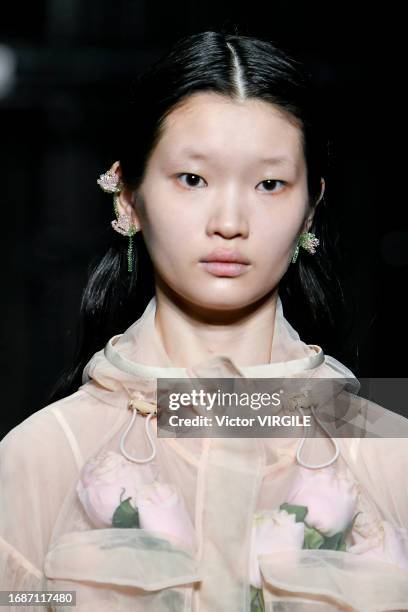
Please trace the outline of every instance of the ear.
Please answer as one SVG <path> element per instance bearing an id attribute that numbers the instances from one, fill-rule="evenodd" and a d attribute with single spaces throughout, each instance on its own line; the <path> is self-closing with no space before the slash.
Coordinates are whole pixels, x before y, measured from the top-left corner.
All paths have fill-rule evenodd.
<path id="1" fill-rule="evenodd" d="M 320 202 L 323 197 L 325 190 L 325 181 L 323 177 L 321 177 L 321 192 L 319 197 L 317 201 L 315 206 L 317 206 L 319 202 Z"/>
<path id="2" fill-rule="evenodd" d="M 321 177 L 321 191 L 319 197 L 314 206 L 311 210 L 304 223 L 303 230 L 302 228 L 302 233 L 304 232 L 308 232 L 312 224 L 312 223 L 317 206 L 322 199 L 325 191 L 325 181 L 323 177 Z"/>
<path id="3" fill-rule="evenodd" d="M 139 216 L 136 212 L 135 207 L 136 200 L 135 199 L 135 192 L 127 188 L 123 188 L 120 192 L 116 194 L 116 200 L 119 214 L 125 214 L 131 218 L 131 223 L 135 225 L 137 228 L 141 228 L 141 221 Z M 116 161 L 111 167 L 110 171 L 118 175 L 120 180 L 122 180 L 122 174 L 119 161 Z"/>

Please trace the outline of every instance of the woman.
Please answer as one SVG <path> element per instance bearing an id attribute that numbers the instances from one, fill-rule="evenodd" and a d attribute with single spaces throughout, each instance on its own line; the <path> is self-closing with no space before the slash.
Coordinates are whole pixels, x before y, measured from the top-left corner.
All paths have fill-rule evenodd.
<path id="1" fill-rule="evenodd" d="M 1 590 L 75 591 L 77 609 L 84 612 L 111 610 L 197 611 L 408 610 L 408 499 L 406 483 L 406 453 L 401 439 L 390 437 L 407 431 L 405 419 L 388 413 L 389 437 L 375 440 L 365 435 L 373 422 L 384 424 L 384 409 L 351 393 L 360 387 L 352 372 L 317 346 L 305 344 L 283 315 L 280 290 L 290 296 L 296 281 L 305 294 L 316 319 L 325 309 L 325 235 L 313 232 L 317 207 L 324 194 L 324 143 L 320 140 L 307 81 L 292 60 L 267 41 L 206 31 L 182 40 L 139 80 L 136 99 L 145 111 L 129 125 L 122 155 L 97 182 L 114 196 L 116 243 L 92 274 L 84 296 L 83 345 L 75 368 L 59 392 L 62 397 L 31 416 L 4 438 L 0 446 L 1 517 L 0 522 Z M 311 415 L 320 435 L 306 441 L 301 436 L 162 438 L 157 431 L 157 380 L 197 378 L 328 380 L 329 405 L 346 409 L 347 419 L 335 419 L 338 438 L 304 397 L 281 409 Z M 140 318 L 134 316 L 138 301 L 133 240 L 135 233 L 151 264 L 154 290 Z M 62 599 L 49 603 L 49 609 L 69 610 Z M 350 424 L 360 427 L 361 438 L 347 428 Z M 132 324 L 124 327 L 125 311 Z"/>

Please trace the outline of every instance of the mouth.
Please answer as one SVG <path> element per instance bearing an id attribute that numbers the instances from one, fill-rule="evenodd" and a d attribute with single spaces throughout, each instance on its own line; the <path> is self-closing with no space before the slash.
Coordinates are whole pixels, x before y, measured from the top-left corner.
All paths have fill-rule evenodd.
<path id="1" fill-rule="evenodd" d="M 236 277 L 248 271 L 250 264 L 241 263 L 237 262 L 213 261 L 201 261 L 200 264 L 206 271 L 213 275 L 217 276 Z"/>

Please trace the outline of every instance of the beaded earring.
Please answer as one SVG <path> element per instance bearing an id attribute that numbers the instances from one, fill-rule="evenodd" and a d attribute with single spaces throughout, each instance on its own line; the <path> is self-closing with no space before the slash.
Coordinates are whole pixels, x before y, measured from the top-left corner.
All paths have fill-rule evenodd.
<path id="1" fill-rule="evenodd" d="M 292 258 L 292 263 L 296 263 L 299 252 L 300 247 L 304 248 L 307 251 L 311 254 L 313 254 L 316 252 L 316 248 L 319 244 L 319 239 L 316 238 L 315 234 L 309 232 L 305 232 L 300 235 Z"/>
<path id="2" fill-rule="evenodd" d="M 109 170 L 105 173 L 101 174 L 97 182 L 104 192 L 113 193 L 113 202 L 116 219 L 112 220 L 111 224 L 114 230 L 123 235 L 129 237 L 129 243 L 127 255 L 128 265 L 128 272 L 132 272 L 133 250 L 133 237 L 140 229 L 138 226 L 131 224 L 131 219 L 128 215 L 119 213 L 118 202 L 118 195 L 123 189 L 123 185 L 118 176 L 115 172 Z"/>

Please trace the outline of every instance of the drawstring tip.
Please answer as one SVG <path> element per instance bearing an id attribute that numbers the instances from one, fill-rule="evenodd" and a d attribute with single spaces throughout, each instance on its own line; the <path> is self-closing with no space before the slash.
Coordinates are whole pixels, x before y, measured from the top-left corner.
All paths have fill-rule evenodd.
<path id="1" fill-rule="evenodd" d="M 157 416 L 157 407 L 155 404 L 151 404 L 143 400 L 134 398 L 130 398 L 128 402 L 128 409 L 132 409 L 136 411 L 143 416 L 146 416 L 150 414 L 153 416 Z"/>

